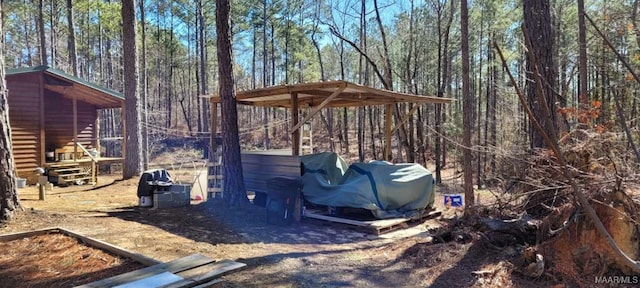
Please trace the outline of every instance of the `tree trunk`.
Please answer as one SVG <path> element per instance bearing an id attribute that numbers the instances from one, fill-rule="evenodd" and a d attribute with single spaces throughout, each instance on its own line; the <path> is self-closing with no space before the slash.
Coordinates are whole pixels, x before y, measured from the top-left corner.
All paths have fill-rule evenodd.
<path id="1" fill-rule="evenodd" d="M 73 12 L 73 7 L 72 0 L 67 0 L 67 14 L 69 34 L 68 37 L 68 43 L 69 63 L 71 67 L 74 76 L 78 76 L 77 58 L 77 54 L 75 44 L 75 31 L 73 21 L 74 21 Z"/>
<path id="2" fill-rule="evenodd" d="M 473 183 L 472 158 L 471 146 L 472 112 L 472 97 L 470 93 L 469 65 L 468 14 L 467 0 L 461 0 L 461 29 L 462 75 L 463 111 L 463 170 L 463 183 L 465 195 L 465 213 L 472 211 L 475 202 L 474 198 Z"/>
<path id="3" fill-rule="evenodd" d="M 140 174 L 142 165 L 141 160 L 142 157 L 141 152 L 141 134 L 139 122 L 140 118 L 139 96 L 137 92 L 138 69 L 137 64 L 135 11 L 134 0 L 123 0 L 122 7 L 123 35 L 124 79 L 125 111 L 126 151 L 123 169 L 123 179 L 129 179 Z"/>
<path id="4" fill-rule="evenodd" d="M 44 25 L 44 14 L 43 12 L 44 0 L 39 0 L 38 13 L 38 25 L 40 44 L 40 60 L 41 65 L 47 66 L 48 65 L 46 49 L 46 41 Z"/>
<path id="5" fill-rule="evenodd" d="M 5 222 L 12 219 L 17 211 L 21 209 L 15 182 L 15 165 L 13 155 L 11 137 L 11 130 L 9 120 L 8 94 L 6 88 L 4 64 L 4 36 L 0 40 L 0 223 Z M 0 0 L 0 35 L 4 35 L 3 23 L 3 5 Z"/>
<path id="6" fill-rule="evenodd" d="M 528 81 L 527 90 L 528 100 L 536 119 L 550 136 L 554 139 L 557 131 L 555 96 L 556 79 L 555 74 L 553 56 L 553 35 L 552 24 L 549 6 L 549 0 L 525 0 L 523 3 L 524 19 L 525 30 L 529 37 L 531 53 L 527 60 L 527 79 L 539 79 L 542 81 Z M 530 126 L 531 144 L 531 148 L 538 148 L 545 147 L 545 143 L 541 135 Z M 536 90 L 541 90 L 543 97 L 539 99 L 536 95 Z M 549 115 L 545 115 L 545 105 L 550 113 Z M 534 74 L 536 70 L 540 75 Z"/>
<path id="7" fill-rule="evenodd" d="M 51 0 L 50 2 L 51 14 L 49 19 L 50 29 L 50 43 L 51 67 L 54 68 L 56 67 L 56 42 L 56 34 L 55 32 L 56 28 L 55 23 L 57 23 L 53 20 L 57 19 L 54 16 L 57 9 L 57 0 Z"/>
<path id="8" fill-rule="evenodd" d="M 579 98 L 578 98 L 583 107 L 587 107 L 588 103 L 587 86 L 587 54 L 586 33 L 586 29 L 584 15 L 584 0 L 577 0 L 578 8 L 579 49 Z"/>
<path id="9" fill-rule="evenodd" d="M 144 0 L 140 0 L 139 5 L 141 20 L 141 63 L 142 67 L 140 75 L 141 76 L 140 83 L 141 87 L 140 92 L 141 96 L 143 119 L 143 124 L 141 128 L 142 143 L 143 151 L 142 155 L 143 169 L 147 171 L 149 162 L 149 148 L 148 129 L 149 125 L 148 118 L 147 72 L 146 51 L 146 40 L 145 17 L 145 13 Z"/>
<path id="10" fill-rule="evenodd" d="M 248 201 L 242 176 L 242 171 L 237 119 L 237 107 L 236 103 L 233 70 L 231 34 L 230 27 L 230 5 L 229 0 L 216 0 L 216 20 L 217 48 L 219 87 L 219 95 L 221 95 L 222 127 L 223 146 L 222 151 L 224 167 L 224 183 L 225 199 L 228 205 L 234 207 L 241 207 L 246 205 Z"/>
<path id="11" fill-rule="evenodd" d="M 207 60 L 205 32 L 204 15 L 202 4 L 202 0 L 198 0 L 198 16 L 200 25 L 199 28 L 199 34 L 200 60 L 201 82 L 200 80 L 201 87 L 201 91 L 202 95 L 208 94 L 207 87 Z M 202 126 L 203 130 L 198 132 L 204 132 L 209 131 L 209 106 L 207 105 L 208 99 L 203 97 L 199 100 L 201 101 L 202 115 Z M 208 158 L 208 153 L 209 149 L 208 144 L 206 144 L 203 151 L 205 158 Z M 210 143 L 206 141 L 203 143 Z"/>
<path id="12" fill-rule="evenodd" d="M 263 21 L 262 25 L 263 31 L 262 36 L 262 54 L 263 58 L 262 83 L 262 87 L 268 87 L 268 66 L 267 43 L 267 25 L 268 21 L 267 14 L 267 0 L 263 0 L 263 16 Z M 268 107 L 263 107 L 263 124 L 264 134 L 263 145 L 265 150 L 269 150 L 270 142 L 268 124 L 268 116 L 269 112 Z M 225 105 L 222 105 L 224 110 Z"/>

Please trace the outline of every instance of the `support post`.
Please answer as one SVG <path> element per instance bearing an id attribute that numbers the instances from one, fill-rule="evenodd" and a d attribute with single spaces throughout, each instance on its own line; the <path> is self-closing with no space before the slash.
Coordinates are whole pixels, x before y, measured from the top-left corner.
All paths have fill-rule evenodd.
<path id="1" fill-rule="evenodd" d="M 73 97 L 72 103 L 73 109 L 73 140 L 74 144 L 73 157 L 74 162 L 77 161 L 77 152 L 78 154 L 77 145 L 78 122 L 77 113 L 78 113 L 77 108 L 77 98 L 74 92 Z"/>
<path id="2" fill-rule="evenodd" d="M 43 201 L 46 199 L 46 195 L 45 188 L 46 190 L 46 185 L 42 183 L 38 183 L 39 191 L 39 200 Z"/>
<path id="3" fill-rule="evenodd" d="M 300 155 L 300 136 L 299 114 L 298 96 L 297 92 L 291 92 L 291 106 L 292 112 L 291 110 L 292 120 L 291 124 L 292 126 L 292 155 Z"/>
<path id="4" fill-rule="evenodd" d="M 386 119 L 385 128 L 385 151 L 384 160 L 389 161 L 391 161 L 392 156 L 391 149 L 391 134 L 392 129 L 391 128 L 393 115 L 392 114 L 392 104 L 386 104 L 385 107 L 385 121 Z"/>
<path id="5" fill-rule="evenodd" d="M 40 158 L 38 166 L 43 167 L 46 162 L 46 141 L 45 124 L 46 126 L 45 117 L 45 112 L 44 95 L 45 91 L 44 86 L 44 76 L 39 76 L 40 93 L 39 103 L 40 109 L 40 129 L 39 133 L 40 137 L 39 142 L 40 140 Z M 56 156 L 58 155 L 54 155 L 54 160 Z M 56 147 L 51 147 L 54 149 Z"/>
<path id="6" fill-rule="evenodd" d="M 94 140 L 95 138 L 94 147 L 98 152 L 99 155 L 101 150 L 100 137 L 100 130 L 101 132 L 100 125 L 100 121 L 99 112 L 100 111 L 96 110 L 96 118 L 94 126 L 94 127 L 95 135 Z"/>
<path id="7" fill-rule="evenodd" d="M 339 88 L 335 91 L 322 102 L 318 105 L 314 107 L 313 108 L 311 112 L 301 121 L 290 130 L 290 133 L 294 133 L 292 132 L 296 130 L 302 125 L 306 122 L 308 121 L 327 105 L 335 98 L 341 94 L 347 87 L 345 83 L 343 86 Z M 293 93 L 297 93 L 296 92 L 292 92 L 292 96 L 293 98 Z"/>

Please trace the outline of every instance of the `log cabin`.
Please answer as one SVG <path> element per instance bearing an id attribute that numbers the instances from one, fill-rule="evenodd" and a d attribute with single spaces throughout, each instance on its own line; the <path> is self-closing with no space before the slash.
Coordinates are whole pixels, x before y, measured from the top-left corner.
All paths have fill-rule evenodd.
<path id="1" fill-rule="evenodd" d="M 10 69 L 5 72 L 8 91 L 8 100 L 12 147 L 18 177 L 27 179 L 27 183 L 33 184 L 40 179 L 34 171 L 39 167 L 44 168 L 49 181 L 60 184 L 81 183 L 95 183 L 97 179 L 97 166 L 100 161 L 107 162 L 122 161 L 122 158 L 99 158 L 100 145 L 98 109 L 124 108 L 124 98 L 122 94 L 94 84 L 47 66 Z"/>

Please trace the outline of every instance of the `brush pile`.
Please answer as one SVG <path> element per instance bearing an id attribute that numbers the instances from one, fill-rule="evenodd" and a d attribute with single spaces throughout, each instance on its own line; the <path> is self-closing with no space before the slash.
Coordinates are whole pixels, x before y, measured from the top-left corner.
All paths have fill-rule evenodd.
<path id="1" fill-rule="evenodd" d="M 640 182 L 638 164 L 622 135 L 591 130 L 576 130 L 561 139 L 560 147 L 568 166 L 560 166 L 552 150 L 537 150 L 532 153 L 524 151 L 497 159 L 499 168 L 494 176 L 497 190 L 495 204 L 478 209 L 480 217 L 478 225 L 485 233 L 485 238 L 490 241 L 504 241 L 505 237 L 515 243 L 534 249 L 523 263 L 523 270 L 537 263 L 545 271 L 535 271 L 530 277 L 547 277 L 549 281 L 571 283 L 579 286 L 592 285 L 595 277 L 633 275 L 633 270 L 619 260 L 611 247 L 597 230 L 576 199 L 571 185 L 563 173 L 569 173 L 582 193 L 586 196 L 608 232 L 626 255 L 637 261 L 640 257 Z M 498 243 L 502 246 L 507 243 Z"/>

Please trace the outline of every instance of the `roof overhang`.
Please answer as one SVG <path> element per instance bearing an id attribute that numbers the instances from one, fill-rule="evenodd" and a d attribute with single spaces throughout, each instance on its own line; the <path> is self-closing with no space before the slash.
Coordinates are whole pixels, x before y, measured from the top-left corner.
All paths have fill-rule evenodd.
<path id="1" fill-rule="evenodd" d="M 44 81 L 44 89 L 61 95 L 66 98 L 71 99 L 75 97 L 77 101 L 85 102 L 96 106 L 101 109 L 122 107 L 125 100 L 122 94 L 89 82 L 56 69 L 45 66 L 38 66 L 36 67 L 9 69 L 6 74 L 9 77 L 18 77 L 23 74 L 30 73 L 43 73 Z"/>
<path id="2" fill-rule="evenodd" d="M 344 81 L 327 81 L 325 82 L 307 83 L 288 85 L 283 85 L 236 92 L 236 100 L 238 104 L 265 107 L 273 107 L 292 108 L 293 104 L 292 95 L 297 95 L 298 107 L 315 107 L 324 103 L 322 107 L 353 107 L 370 106 L 400 103 L 424 103 L 447 104 L 453 100 L 448 98 L 408 94 L 373 88 Z M 221 99 L 219 95 L 214 95 L 210 97 L 213 103 L 219 103 Z"/>

